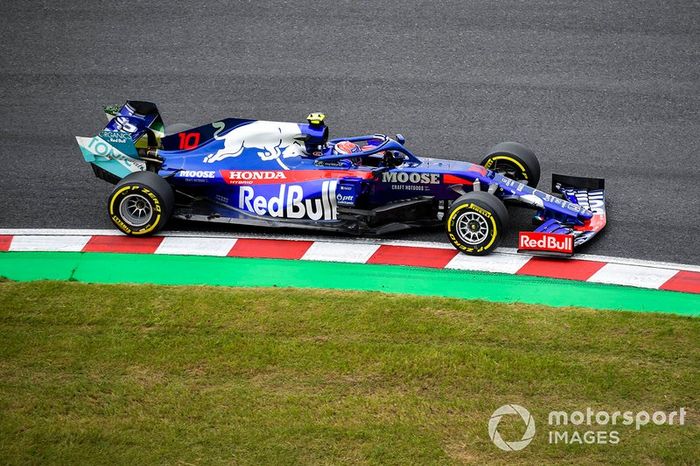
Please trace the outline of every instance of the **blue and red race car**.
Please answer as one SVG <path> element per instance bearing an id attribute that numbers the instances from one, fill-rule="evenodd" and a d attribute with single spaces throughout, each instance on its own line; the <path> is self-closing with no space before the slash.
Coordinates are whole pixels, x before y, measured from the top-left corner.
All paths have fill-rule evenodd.
<path id="1" fill-rule="evenodd" d="M 108 214 L 116 227 L 129 236 L 151 235 L 161 229 L 171 217 L 201 221 L 338 231 L 356 235 L 380 235 L 405 229 L 444 224 L 449 240 L 459 250 L 469 255 L 486 255 L 497 247 L 509 220 L 505 203 L 516 202 L 535 208 L 534 220 L 539 226 L 533 231 L 520 232 L 518 250 L 572 256 L 574 248 L 590 240 L 606 225 L 604 182 L 600 179 L 553 175 L 553 195 L 536 189 L 541 170 L 534 152 L 515 142 L 497 144 L 478 164 L 444 159 L 417 157 L 406 148 L 404 137 L 379 134 L 331 139 L 322 113 L 311 113 L 304 124 L 230 118 L 167 135 L 160 115 L 154 103 L 130 100 L 122 106 L 106 107 L 109 123 L 95 138 L 77 137 L 83 155 L 97 176 L 116 185 L 108 199 Z"/>

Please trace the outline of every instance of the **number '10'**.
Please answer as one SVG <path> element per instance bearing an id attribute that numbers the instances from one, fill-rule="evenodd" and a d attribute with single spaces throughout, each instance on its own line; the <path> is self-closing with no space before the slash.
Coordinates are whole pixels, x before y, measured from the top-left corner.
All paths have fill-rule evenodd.
<path id="1" fill-rule="evenodd" d="M 200 133 L 178 133 L 179 141 L 179 149 L 184 150 L 192 149 L 197 147 L 199 143 L 200 139 Z"/>

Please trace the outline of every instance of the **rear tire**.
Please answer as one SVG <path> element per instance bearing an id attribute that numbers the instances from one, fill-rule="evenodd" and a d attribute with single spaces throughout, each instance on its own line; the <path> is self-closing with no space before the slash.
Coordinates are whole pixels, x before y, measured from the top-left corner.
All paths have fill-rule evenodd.
<path id="1" fill-rule="evenodd" d="M 118 182 L 108 199 L 108 213 L 115 226 L 124 233 L 130 236 L 146 236 L 154 234 L 166 224 L 172 213 L 174 206 L 174 192 L 168 182 L 153 172 L 144 171 L 130 174 Z"/>
<path id="2" fill-rule="evenodd" d="M 540 180 L 540 164 L 534 152 L 525 146 L 515 142 L 504 142 L 496 145 L 489 152 L 482 160 L 479 164 L 486 168 L 494 171 L 514 180 L 525 183 L 529 186 L 535 188 Z"/>
<path id="3" fill-rule="evenodd" d="M 485 255 L 491 253 L 499 244 L 508 221 L 508 212 L 502 201 L 495 196 L 486 192 L 476 191 L 463 195 L 452 203 L 448 212 L 446 223 L 446 230 L 449 240 L 459 251 L 469 255 Z"/>

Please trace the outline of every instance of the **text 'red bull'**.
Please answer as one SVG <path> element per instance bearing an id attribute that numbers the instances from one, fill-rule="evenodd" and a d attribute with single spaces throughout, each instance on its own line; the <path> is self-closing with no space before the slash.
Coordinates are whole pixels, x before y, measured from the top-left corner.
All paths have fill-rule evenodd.
<path id="1" fill-rule="evenodd" d="M 519 244 L 518 249 L 524 251 L 549 252 L 554 253 L 573 254 L 573 235 L 545 233 L 539 232 L 519 232 Z"/>

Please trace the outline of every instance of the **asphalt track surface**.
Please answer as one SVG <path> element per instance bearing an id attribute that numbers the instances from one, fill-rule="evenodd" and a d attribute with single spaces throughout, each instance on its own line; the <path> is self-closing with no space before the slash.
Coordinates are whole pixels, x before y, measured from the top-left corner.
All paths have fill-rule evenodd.
<path id="1" fill-rule="evenodd" d="M 444 2 L 352 1 L 314 2 L 76 2 L 2 1 L 3 23 L 0 33 L 0 227 L 110 228 L 104 203 L 111 186 L 95 178 L 81 157 L 73 136 L 94 136 L 104 122 L 101 106 L 133 99 L 156 101 L 166 123 L 202 124 L 230 116 L 301 122 L 309 111 L 324 111 L 333 137 L 371 132 L 404 133 L 410 148 L 419 155 L 478 161 L 490 146 L 502 140 L 517 140 L 536 150 L 544 169 L 542 187 L 548 189 L 551 172 L 606 178 L 609 226 L 585 253 L 699 264 L 700 166 L 700 3 L 688 1 L 561 1 Z M 529 226 L 530 210 L 512 209 L 511 232 L 502 245 L 514 247 L 517 228 Z M 446 241 L 442 230 L 402 234 L 398 238 Z M 196 228 L 217 231 L 236 231 L 240 228 L 205 225 Z M 193 230 L 194 224 L 176 223 L 169 228 Z"/>

